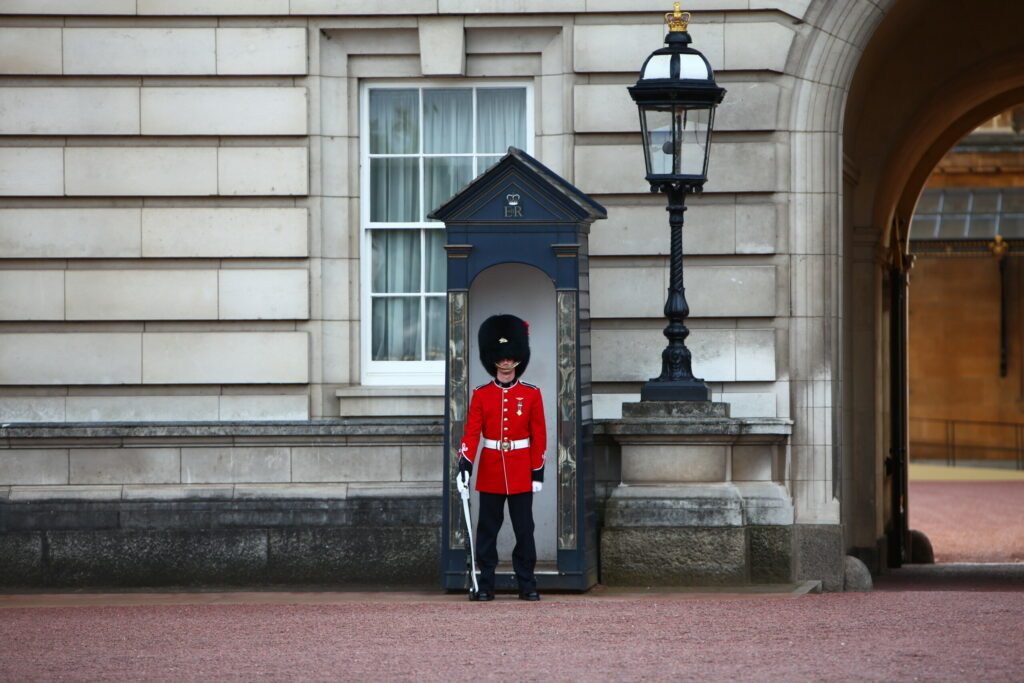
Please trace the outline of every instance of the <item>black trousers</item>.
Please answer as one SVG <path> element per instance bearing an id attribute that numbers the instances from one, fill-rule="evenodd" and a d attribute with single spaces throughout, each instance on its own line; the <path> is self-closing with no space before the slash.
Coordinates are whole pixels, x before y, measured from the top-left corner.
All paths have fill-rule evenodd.
<path id="1" fill-rule="evenodd" d="M 534 572 L 536 563 L 536 550 L 534 538 L 534 523 L 532 511 L 533 492 L 510 495 L 479 492 L 479 511 L 476 542 L 480 574 L 479 587 L 481 591 L 493 592 L 495 585 L 495 570 L 498 563 L 497 537 L 504 520 L 504 509 L 507 502 L 516 542 L 512 555 L 513 568 L 521 593 L 536 591 L 536 580 Z"/>

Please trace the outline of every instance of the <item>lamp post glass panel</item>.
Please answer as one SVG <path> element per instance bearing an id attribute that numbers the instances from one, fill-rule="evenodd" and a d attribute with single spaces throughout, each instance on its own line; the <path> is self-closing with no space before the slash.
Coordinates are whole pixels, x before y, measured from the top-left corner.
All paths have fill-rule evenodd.
<path id="1" fill-rule="evenodd" d="M 639 81 L 628 89 L 639 110 L 648 182 L 652 192 L 664 192 L 667 196 L 671 235 L 670 258 L 670 284 L 664 311 L 669 322 L 664 331 L 669 343 L 662 354 L 662 373 L 643 385 L 640 396 L 642 401 L 709 401 L 711 393 L 704 381 L 693 376 L 690 350 L 684 344 L 689 331 L 684 322 L 689 313 L 683 285 L 682 230 L 686 194 L 701 191 L 706 180 L 715 107 L 722 101 L 725 91 L 715 83 L 712 68 L 702 53 L 690 47 L 692 40 L 687 31 L 690 13 L 680 12 L 680 4 L 676 2 L 674 11 L 665 15 L 669 30 L 664 47 L 653 52 L 643 64 Z"/>

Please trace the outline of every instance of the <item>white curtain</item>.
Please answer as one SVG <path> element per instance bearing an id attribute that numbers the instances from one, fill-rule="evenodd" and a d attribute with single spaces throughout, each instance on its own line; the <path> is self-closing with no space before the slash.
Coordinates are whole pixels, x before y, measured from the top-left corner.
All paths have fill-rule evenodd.
<path id="1" fill-rule="evenodd" d="M 372 315 L 372 359 L 377 360 L 420 360 L 420 268 L 420 230 L 388 230 L 380 229 L 372 231 L 371 282 Z M 388 297 L 372 296 L 374 294 L 391 294 L 410 293 L 414 296 Z"/>
<path id="2" fill-rule="evenodd" d="M 526 93 L 524 88 L 480 88 L 477 93 L 477 110 L 478 114 L 477 137 L 477 152 L 504 154 L 509 146 L 515 146 L 521 149 L 526 148 L 526 108 L 525 103 Z"/>

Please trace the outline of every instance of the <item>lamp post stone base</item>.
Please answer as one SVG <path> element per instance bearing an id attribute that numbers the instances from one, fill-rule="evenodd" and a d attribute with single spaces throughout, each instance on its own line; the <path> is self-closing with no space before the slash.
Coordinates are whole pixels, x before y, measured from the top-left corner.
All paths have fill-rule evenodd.
<path id="1" fill-rule="evenodd" d="M 759 584 L 791 584 L 798 578 L 792 497 L 785 482 L 788 469 L 788 441 L 792 422 L 782 418 L 731 418 L 728 404 L 705 401 L 645 401 L 623 404 L 622 418 L 602 423 L 602 432 L 618 446 L 621 465 L 621 483 L 610 492 L 605 507 L 601 543 L 601 582 L 611 585 L 717 586 Z"/>
<path id="2" fill-rule="evenodd" d="M 678 401 L 709 402 L 711 397 L 709 388 L 703 381 L 695 379 L 676 381 L 665 381 L 651 380 L 642 385 L 641 392 L 641 401 L 645 402 L 654 401 Z"/>

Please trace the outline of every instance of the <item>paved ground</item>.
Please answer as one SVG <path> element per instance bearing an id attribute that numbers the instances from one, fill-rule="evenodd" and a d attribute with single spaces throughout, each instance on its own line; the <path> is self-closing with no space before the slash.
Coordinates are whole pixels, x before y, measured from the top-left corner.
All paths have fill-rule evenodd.
<path id="1" fill-rule="evenodd" d="M 982 470 L 978 468 L 922 468 L 912 466 L 909 487 L 909 519 L 911 528 L 923 531 L 931 541 L 937 562 L 1024 562 L 1024 473 L 1016 471 Z"/>
<path id="2" fill-rule="evenodd" d="M 363 680 L 730 680 L 831 680 L 1024 681 L 1024 562 L 995 565 L 951 564 L 908 568 L 881 579 L 873 593 L 809 595 L 654 593 L 599 588 L 587 595 L 545 595 L 542 603 L 526 604 L 505 595 L 491 604 L 470 604 L 462 597 L 433 593 L 212 593 L 0 595 L 0 681 Z M 925 482 L 911 477 L 911 520 L 928 534 L 940 559 L 1021 558 L 1024 483 Z"/>

